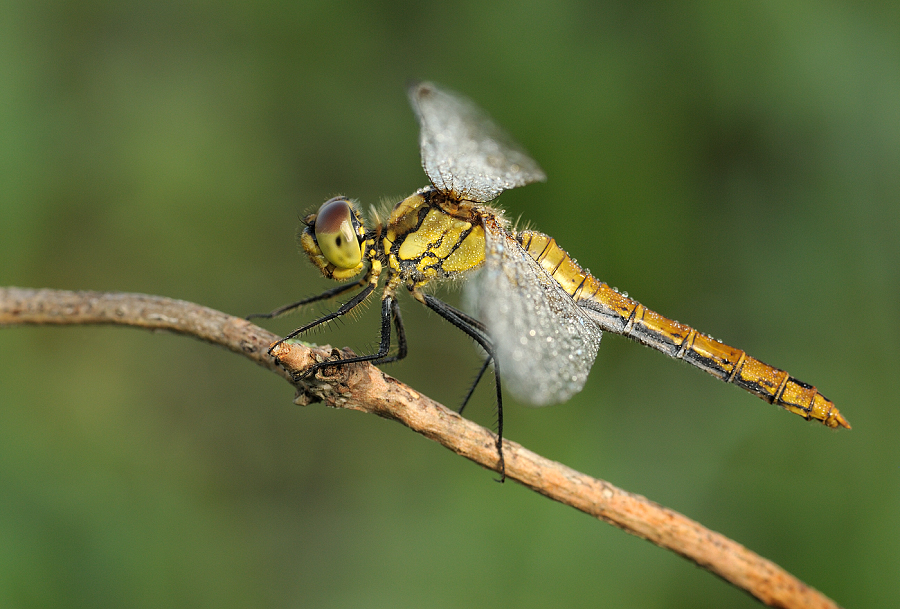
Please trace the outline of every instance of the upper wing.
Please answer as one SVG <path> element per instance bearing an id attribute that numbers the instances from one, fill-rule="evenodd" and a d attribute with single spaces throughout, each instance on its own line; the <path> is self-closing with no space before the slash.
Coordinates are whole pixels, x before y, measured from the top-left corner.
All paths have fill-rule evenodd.
<path id="1" fill-rule="evenodd" d="M 512 236 L 497 227 L 486 226 L 486 262 L 478 277 L 467 283 L 468 297 L 473 306 L 477 317 L 485 323 L 493 343 L 501 377 L 507 390 L 520 400 L 533 405 L 545 405 L 565 401 L 583 388 L 599 347 L 602 335 L 599 328 L 558 284 L 527 253 Z"/>
<path id="2" fill-rule="evenodd" d="M 410 86 L 409 97 L 420 125 L 420 147 L 423 167 L 434 187 L 456 198 L 479 202 L 494 200 L 502 191 L 537 181 L 544 181 L 547 177 L 538 165 L 526 152 L 498 127 L 486 113 L 464 97 L 441 89 L 431 83 L 424 82 Z"/>

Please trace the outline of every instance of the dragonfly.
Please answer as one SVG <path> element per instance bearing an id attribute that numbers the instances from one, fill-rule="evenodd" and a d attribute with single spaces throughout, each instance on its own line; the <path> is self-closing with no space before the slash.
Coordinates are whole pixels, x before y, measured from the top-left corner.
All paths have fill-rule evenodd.
<path id="1" fill-rule="evenodd" d="M 374 294 L 382 279 L 380 348 L 374 353 L 314 364 L 302 374 L 307 377 L 322 367 L 367 362 L 378 365 L 406 358 L 408 349 L 396 293 L 404 288 L 419 301 L 471 337 L 487 354 L 483 365 L 464 402 L 463 408 L 487 368 L 493 365 L 498 417 L 496 444 L 501 482 L 505 476 L 501 379 L 510 394 L 526 404 L 541 406 L 565 401 L 583 389 L 605 331 L 621 335 L 687 363 L 808 420 L 816 420 L 831 428 L 851 428 L 834 404 L 811 385 L 677 321 L 662 316 L 590 274 L 549 236 L 533 230 L 516 230 L 494 203 L 504 191 L 547 179 L 539 165 L 477 105 L 465 97 L 426 81 L 411 85 L 407 94 L 419 123 L 422 166 L 431 183 L 397 203 L 384 220 L 374 211 L 368 226 L 357 203 L 343 196 L 331 198 L 304 219 L 299 239 L 302 248 L 324 277 L 345 283 L 314 296 L 253 317 L 273 318 L 307 304 L 359 290 L 335 310 L 291 332 L 271 347 L 348 314 Z M 466 279 L 471 315 L 435 297 L 428 291 L 431 286 L 473 273 Z M 396 334 L 397 350 L 391 351 L 392 326 Z"/>

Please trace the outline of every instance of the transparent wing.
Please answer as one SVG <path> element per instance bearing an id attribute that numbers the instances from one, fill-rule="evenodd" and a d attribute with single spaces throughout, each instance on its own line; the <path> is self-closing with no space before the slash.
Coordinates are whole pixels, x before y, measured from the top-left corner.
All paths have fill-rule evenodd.
<path id="1" fill-rule="evenodd" d="M 409 90 L 409 97 L 420 125 L 420 143 L 423 168 L 435 188 L 456 198 L 479 202 L 494 200 L 502 191 L 537 181 L 544 181 L 547 177 L 538 165 L 527 153 L 496 125 L 486 113 L 465 97 L 438 88 L 435 84 L 425 82 L 413 85 Z"/>
<path id="2" fill-rule="evenodd" d="M 600 329 L 506 231 L 487 231 L 486 262 L 478 277 L 467 283 L 468 297 L 476 316 L 486 325 L 494 345 L 504 388 L 521 401 L 538 406 L 565 401 L 583 388 L 599 347 L 602 335 Z"/>

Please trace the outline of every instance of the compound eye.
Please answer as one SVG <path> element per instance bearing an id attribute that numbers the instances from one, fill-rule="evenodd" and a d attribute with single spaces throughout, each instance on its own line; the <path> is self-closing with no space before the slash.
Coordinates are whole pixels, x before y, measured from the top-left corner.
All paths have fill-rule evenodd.
<path id="1" fill-rule="evenodd" d="M 321 206 L 316 217 L 314 229 L 317 242 L 322 253 L 328 261 L 336 267 L 343 269 L 351 269 L 359 265 L 362 258 L 362 250 L 354 228 L 354 216 L 353 211 L 348 201 L 342 198 L 336 198 L 328 201 Z"/>

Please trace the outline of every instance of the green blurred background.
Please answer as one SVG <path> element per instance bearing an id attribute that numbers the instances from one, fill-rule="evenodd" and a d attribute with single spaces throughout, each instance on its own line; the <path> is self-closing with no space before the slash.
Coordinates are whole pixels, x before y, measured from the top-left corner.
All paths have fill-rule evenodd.
<path id="1" fill-rule="evenodd" d="M 0 285 L 143 292 L 190 300 L 237 315 L 263 311 L 330 287 L 298 253 L 294 239 L 298 216 L 339 192 L 367 203 L 398 199 L 427 183 L 418 161 L 416 125 L 403 91 L 409 78 L 430 78 L 477 100 L 534 155 L 550 179 L 503 196 L 509 213 L 550 234 L 599 277 L 662 313 L 696 326 L 821 388 L 853 423 L 853 432 L 830 432 L 620 337 L 607 336 L 585 391 L 565 405 L 539 410 L 508 403 L 507 436 L 541 454 L 672 507 L 757 551 L 848 607 L 895 607 L 900 596 L 900 422 L 898 371 L 900 356 L 900 5 L 895 2 L 463 2 L 62 2 L 5 0 L 0 15 Z M 755 601 L 687 561 L 492 475 L 398 425 L 358 413 L 292 405 L 293 391 L 278 378 L 229 353 L 183 337 L 117 328 L 54 328 L 0 330 L 0 607 L 753 607 Z M 478 353 L 460 333 L 404 296 L 411 357 L 387 371 L 447 405 L 457 406 L 479 366 Z M 377 306 L 360 317 L 313 338 L 363 351 L 377 344 Z M 315 307 L 264 325 L 282 334 L 328 307 Z M 481 391 L 468 415 L 493 426 L 490 391 Z"/>

